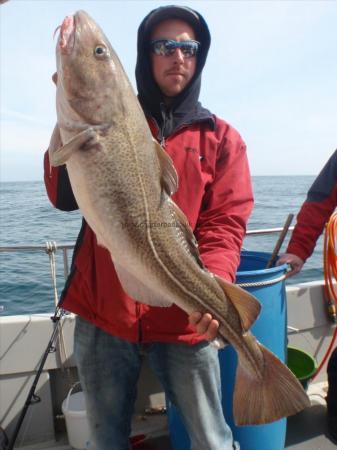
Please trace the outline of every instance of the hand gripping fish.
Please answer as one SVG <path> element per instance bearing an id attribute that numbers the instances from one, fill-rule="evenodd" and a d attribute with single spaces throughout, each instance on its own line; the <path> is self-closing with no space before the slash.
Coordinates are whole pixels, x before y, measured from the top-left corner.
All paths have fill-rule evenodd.
<path id="1" fill-rule="evenodd" d="M 137 301 L 158 306 L 169 306 L 173 302 L 189 314 L 194 311 L 208 312 L 220 322 L 219 338 L 229 342 L 236 350 L 238 357 L 233 413 L 238 425 L 267 423 L 295 413 L 309 405 L 308 397 L 298 381 L 287 367 L 256 340 L 249 330 L 259 313 L 261 305 L 252 295 L 240 288 L 208 272 L 201 262 L 193 233 L 184 214 L 170 198 L 177 188 L 177 175 L 171 159 L 153 138 L 138 100 L 117 56 L 101 29 L 85 12 L 79 11 L 73 16 L 67 16 L 61 26 L 56 50 L 57 60 L 57 125 L 54 130 L 49 149 L 51 166 L 66 165 L 74 195 L 87 222 L 96 234 L 98 243 L 109 250 L 120 281 L 125 291 Z"/>

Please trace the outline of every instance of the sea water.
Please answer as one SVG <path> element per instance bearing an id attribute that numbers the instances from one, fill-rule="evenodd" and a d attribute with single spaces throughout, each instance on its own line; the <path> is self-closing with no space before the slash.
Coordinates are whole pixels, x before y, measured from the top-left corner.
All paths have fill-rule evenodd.
<path id="1" fill-rule="evenodd" d="M 74 244 L 81 225 L 81 216 L 79 211 L 65 212 L 55 209 L 48 200 L 43 182 L 12 182 L 0 183 L 0 247 L 23 246 L 45 246 L 46 241 L 54 241 L 58 244 Z M 0 252 L 0 304 L 2 315 L 40 313 L 53 311 L 55 298 L 50 267 L 49 257 L 45 250 L 35 251 Z M 253 178 L 255 206 L 248 225 L 249 230 L 266 228 L 283 227 L 289 213 L 296 214 L 305 199 L 307 190 L 314 180 L 314 176 L 262 176 Z M 301 273 L 291 279 L 289 283 L 321 279 L 323 275 L 322 268 L 322 238 L 320 238 L 313 255 L 306 263 Z M 278 239 L 278 234 L 264 236 L 247 236 L 244 242 L 244 248 L 248 250 L 272 252 Z M 62 251 L 58 250 L 56 254 L 57 284 L 57 295 L 61 293 L 65 280 Z M 285 251 L 288 235 L 280 251 Z M 71 250 L 68 254 L 69 265 L 71 263 Z"/>

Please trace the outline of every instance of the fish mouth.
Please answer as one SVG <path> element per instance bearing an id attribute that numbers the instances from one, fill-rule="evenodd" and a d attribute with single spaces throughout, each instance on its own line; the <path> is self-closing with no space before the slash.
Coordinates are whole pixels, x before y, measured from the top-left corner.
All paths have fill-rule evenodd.
<path id="1" fill-rule="evenodd" d="M 56 28 L 54 35 L 60 30 L 58 41 L 58 46 L 62 54 L 70 54 L 74 48 L 75 40 L 75 33 L 76 27 L 75 16 L 71 15 L 72 16 L 66 16 L 63 21 L 61 25 Z"/>
<path id="2" fill-rule="evenodd" d="M 58 46 L 62 54 L 71 54 L 75 46 L 76 40 L 76 35 L 80 34 L 82 30 L 86 30 L 92 28 L 91 20 L 89 16 L 85 11 L 79 10 L 75 14 L 71 15 L 65 17 L 61 25 L 54 31 L 54 37 L 58 30 L 60 30 L 60 33 L 58 42 Z"/>

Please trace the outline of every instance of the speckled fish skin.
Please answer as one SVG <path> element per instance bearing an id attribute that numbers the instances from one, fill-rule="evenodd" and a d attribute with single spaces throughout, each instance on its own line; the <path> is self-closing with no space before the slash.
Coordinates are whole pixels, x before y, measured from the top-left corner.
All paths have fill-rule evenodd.
<path id="1" fill-rule="evenodd" d="M 57 113 L 62 142 L 68 142 L 83 129 L 93 127 L 98 138 L 98 143 L 81 150 L 74 150 L 66 163 L 75 197 L 84 216 L 95 232 L 99 243 L 109 249 L 114 262 L 151 283 L 148 277 L 157 279 L 159 298 L 163 295 L 163 285 L 170 291 L 170 303 L 183 295 L 190 311 L 195 310 L 198 297 L 218 299 L 224 316 L 230 307 L 225 300 L 224 293 L 209 272 L 204 271 L 191 255 L 175 214 L 176 207 L 161 186 L 162 170 L 158 160 L 157 149 L 158 144 L 154 141 L 142 110 L 117 56 L 105 36 L 86 14 L 81 11 L 74 16 L 74 28 L 75 38 L 72 50 L 57 51 L 58 68 L 57 101 Z M 93 57 L 93 47 L 102 41 L 109 50 L 111 57 L 101 61 Z M 171 281 L 178 274 L 179 286 Z M 142 277 L 145 270 L 147 278 Z"/>
<path id="2" fill-rule="evenodd" d="M 307 405 L 307 399 L 301 386 L 284 365 L 259 344 L 248 330 L 261 310 L 258 302 L 246 291 L 218 279 L 203 268 L 192 233 L 185 217 L 170 198 L 171 191 L 175 191 L 177 182 L 173 164 L 153 138 L 138 100 L 118 58 L 101 29 L 83 10 L 64 19 L 57 46 L 57 123 L 49 149 L 51 165 L 66 164 L 74 195 L 86 220 L 97 236 L 98 243 L 109 250 L 122 285 L 126 292 L 134 298 L 145 303 L 167 306 L 174 302 L 189 314 L 194 311 L 209 312 L 220 321 L 219 334 L 238 351 L 240 378 L 235 396 L 256 394 L 250 403 L 246 397 L 234 402 L 234 415 L 238 424 L 269 422 L 298 411 Z M 275 408 L 275 400 L 285 396 L 284 390 L 293 393 L 293 400 L 286 402 L 280 401 L 280 408 Z M 285 380 L 283 392 L 278 392 L 274 385 L 276 377 L 283 379 L 283 371 Z M 251 411 L 247 403 L 253 405 Z M 265 369 L 271 365 L 271 371 Z"/>

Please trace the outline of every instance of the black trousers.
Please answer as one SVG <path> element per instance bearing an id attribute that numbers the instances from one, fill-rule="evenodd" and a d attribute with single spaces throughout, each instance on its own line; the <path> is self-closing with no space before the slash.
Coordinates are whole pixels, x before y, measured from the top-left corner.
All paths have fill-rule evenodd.
<path id="1" fill-rule="evenodd" d="M 330 357 L 327 368 L 328 382 L 328 391 L 326 400 L 327 400 L 328 415 L 337 417 L 337 348 L 335 348 Z"/>

